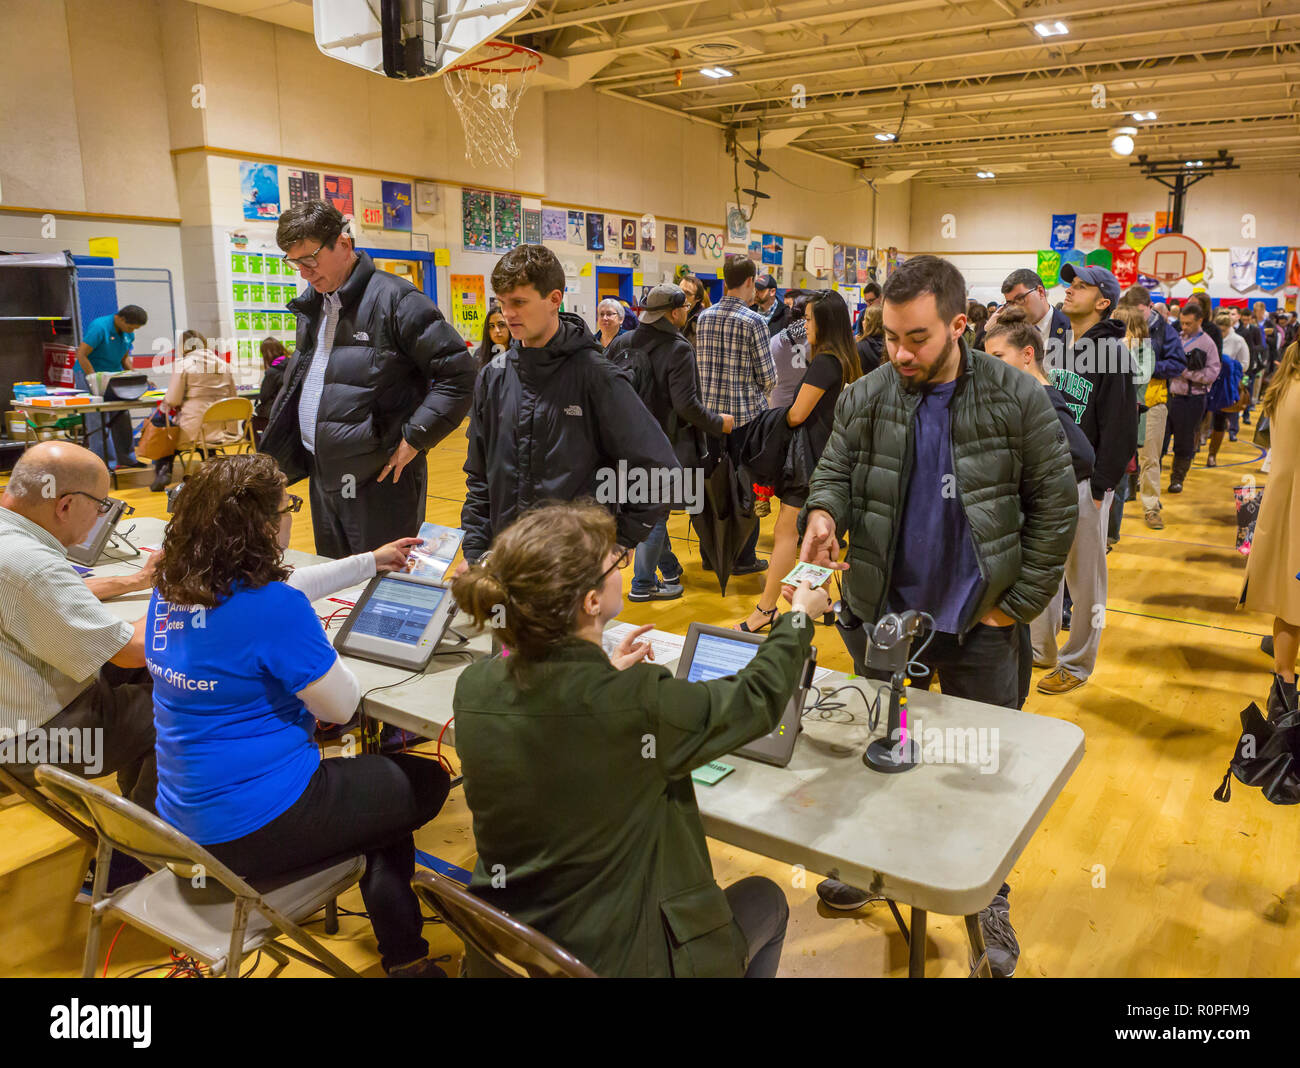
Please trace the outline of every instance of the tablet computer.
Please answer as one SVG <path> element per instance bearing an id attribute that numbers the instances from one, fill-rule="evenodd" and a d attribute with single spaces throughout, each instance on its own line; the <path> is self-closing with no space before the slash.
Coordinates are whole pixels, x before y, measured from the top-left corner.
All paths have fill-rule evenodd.
<path id="1" fill-rule="evenodd" d="M 448 588 L 426 578 L 394 571 L 371 579 L 335 639 L 334 646 L 341 653 L 413 671 L 424 670 L 455 613 L 455 604 Z"/>
<path id="2" fill-rule="evenodd" d="M 67 557 L 75 563 L 92 568 L 98 561 L 106 544 L 126 506 L 126 502 L 109 497 L 112 506 L 108 512 L 99 516 L 95 524 L 82 542 L 67 549 Z"/>
<path id="3" fill-rule="evenodd" d="M 752 660 L 765 638 L 763 634 L 754 634 L 693 622 L 689 627 L 676 672 L 676 678 L 697 682 L 734 675 Z M 790 762 L 801 725 L 804 701 L 815 668 L 816 652 L 814 647 L 805 662 L 798 684 L 777 725 L 772 731 L 735 751 L 735 755 L 781 767 Z"/>

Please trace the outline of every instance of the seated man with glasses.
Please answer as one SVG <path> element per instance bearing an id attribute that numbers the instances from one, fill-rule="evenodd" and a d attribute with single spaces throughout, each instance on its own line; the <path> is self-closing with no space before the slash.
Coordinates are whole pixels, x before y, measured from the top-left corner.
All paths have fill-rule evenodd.
<path id="1" fill-rule="evenodd" d="M 32 446 L 18 461 L 0 498 L 0 695 L 0 766 L 23 782 L 35 786 L 34 767 L 41 763 L 57 764 L 88 778 L 115 772 L 122 794 L 152 812 L 156 789 L 152 684 L 145 666 L 145 619 L 132 624 L 114 615 L 99 602 L 116 596 L 153 587 L 156 554 L 132 577 L 82 579 L 66 557 L 67 548 L 80 543 L 108 508 L 109 472 L 101 459 L 82 447 L 66 442 L 49 441 Z"/>

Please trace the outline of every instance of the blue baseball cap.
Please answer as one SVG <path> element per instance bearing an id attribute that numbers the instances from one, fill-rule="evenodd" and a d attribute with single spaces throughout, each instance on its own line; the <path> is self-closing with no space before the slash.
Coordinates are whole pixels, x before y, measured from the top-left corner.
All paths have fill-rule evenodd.
<path id="1" fill-rule="evenodd" d="M 1116 277 L 1110 270 L 1094 265 L 1085 265 L 1081 266 L 1066 262 L 1060 270 L 1060 279 L 1068 285 L 1077 278 L 1087 285 L 1098 287 L 1102 296 L 1110 302 L 1103 318 L 1108 317 L 1113 313 L 1120 297 L 1121 288 Z"/>

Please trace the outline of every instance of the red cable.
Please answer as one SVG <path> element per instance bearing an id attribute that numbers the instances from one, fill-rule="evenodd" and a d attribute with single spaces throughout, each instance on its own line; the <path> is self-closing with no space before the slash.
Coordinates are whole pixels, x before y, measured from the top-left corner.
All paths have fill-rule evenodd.
<path id="1" fill-rule="evenodd" d="M 120 935 L 127 924 L 122 923 L 119 927 L 111 942 L 105 959 L 105 963 L 102 978 L 107 978 L 109 963 L 113 950 Z"/>
<path id="2" fill-rule="evenodd" d="M 454 719 L 454 714 L 444 725 L 437 738 L 436 757 L 440 763 L 449 774 L 454 775 L 454 771 L 448 759 L 444 758 L 441 752 L 441 748 L 443 737 Z"/>

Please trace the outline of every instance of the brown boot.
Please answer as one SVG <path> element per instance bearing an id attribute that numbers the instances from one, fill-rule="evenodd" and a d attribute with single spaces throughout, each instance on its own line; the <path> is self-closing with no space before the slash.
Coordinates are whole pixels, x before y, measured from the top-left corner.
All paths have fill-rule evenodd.
<path id="1" fill-rule="evenodd" d="M 1215 431 L 1210 434 L 1206 467 L 1217 467 L 1217 454 L 1224 438 L 1225 431 Z"/>

